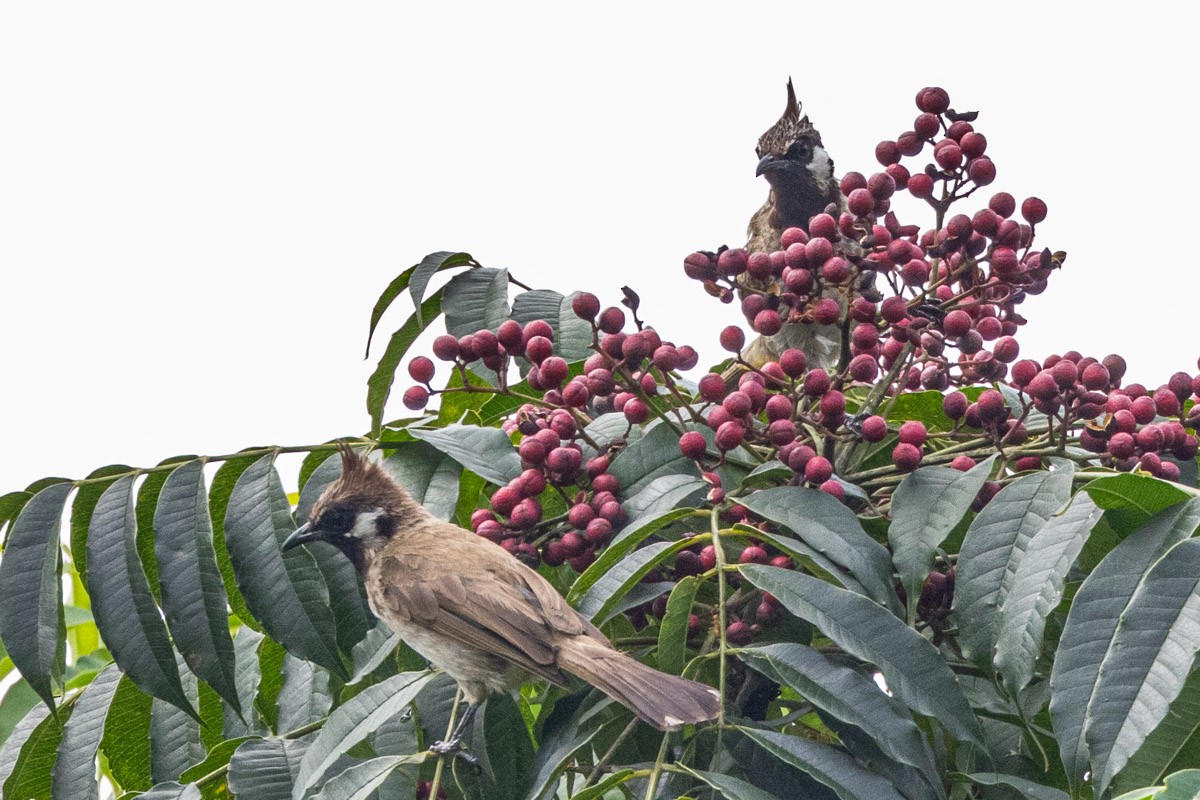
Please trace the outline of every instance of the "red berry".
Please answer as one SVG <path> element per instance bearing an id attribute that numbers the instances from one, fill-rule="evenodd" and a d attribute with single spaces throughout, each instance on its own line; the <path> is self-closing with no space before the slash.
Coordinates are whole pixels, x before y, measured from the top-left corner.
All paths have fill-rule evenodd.
<path id="1" fill-rule="evenodd" d="M 947 92 L 939 87 L 926 87 L 917 94 L 916 101 L 917 107 L 923 112 L 934 115 L 940 115 L 948 109 L 950 100 Z"/>
<path id="2" fill-rule="evenodd" d="M 745 343 L 745 335 L 741 328 L 734 326 L 728 326 L 721 331 L 719 339 L 722 348 L 730 352 L 739 354 Z"/>
<path id="3" fill-rule="evenodd" d="M 964 472 L 968 471 L 976 466 L 976 462 L 970 457 L 965 455 L 961 455 L 956 457 L 950 462 L 949 466 L 953 469 Z"/>
<path id="4" fill-rule="evenodd" d="M 591 321 L 595 319 L 600 310 L 600 301 L 593 293 L 580 291 L 572 297 L 572 308 L 575 314 L 581 318 Z"/>
<path id="5" fill-rule="evenodd" d="M 767 564 L 770 558 L 768 553 L 763 547 L 756 545 L 750 545 L 743 550 L 739 557 L 739 563 L 744 564 Z"/>
<path id="6" fill-rule="evenodd" d="M 432 350 L 434 354 L 439 360 L 448 361 L 453 361 L 457 359 L 460 351 L 459 340 L 451 335 L 447 334 L 436 337 L 432 345 Z"/>
<path id="7" fill-rule="evenodd" d="M 899 427 L 898 438 L 900 442 L 911 444 L 917 447 L 921 447 L 924 444 L 927 437 L 927 431 L 925 426 L 921 421 L 911 420 L 905 422 Z"/>
<path id="8" fill-rule="evenodd" d="M 707 447 L 707 443 L 703 435 L 697 431 L 689 431 L 680 436 L 680 449 L 682 454 L 688 459 L 698 460 L 704 457 Z"/>
<path id="9" fill-rule="evenodd" d="M 982 156 L 970 160 L 967 166 L 967 173 L 970 180 L 980 186 L 988 185 L 995 181 L 996 173 L 996 168 L 991 159 L 986 156 Z"/>
<path id="10" fill-rule="evenodd" d="M 905 443 L 900 443 L 895 446 L 892 455 L 893 462 L 899 470 L 906 472 L 916 469 L 920 463 L 922 456 L 921 450 L 913 445 Z"/>
<path id="11" fill-rule="evenodd" d="M 746 431 L 742 423 L 736 420 L 730 420 L 723 423 L 718 427 L 716 435 L 716 444 L 719 449 L 723 451 L 727 451 L 738 447 L 744 440 Z"/>
<path id="12" fill-rule="evenodd" d="M 811 483 L 816 484 L 820 484 L 831 478 L 833 473 L 833 468 L 831 462 L 823 456 L 814 456 L 807 461 L 804 468 L 805 478 Z"/>
<path id="13" fill-rule="evenodd" d="M 756 314 L 752 324 L 755 331 L 765 336 L 772 336 L 778 333 L 782 327 L 782 320 L 778 312 L 772 309 L 764 309 Z"/>
<path id="14" fill-rule="evenodd" d="M 901 157 L 901 152 L 896 142 L 886 140 L 880 142 L 875 149 L 875 156 L 879 163 L 885 167 L 898 162 Z"/>
<path id="15" fill-rule="evenodd" d="M 429 396 L 428 390 L 421 386 L 411 386 L 404 392 L 402 400 L 405 407 L 411 410 L 418 410 L 422 409 L 428 404 Z"/>
<path id="16" fill-rule="evenodd" d="M 1010 194 L 1006 192 L 998 192 L 989 199 L 988 208 L 994 212 L 1002 218 L 1008 218 L 1015 212 L 1016 206 L 1015 198 Z"/>
<path id="17" fill-rule="evenodd" d="M 847 209 L 853 214 L 860 217 L 869 215 L 874 209 L 875 200 L 872 194 L 866 187 L 852 190 L 847 198 Z"/>
<path id="18" fill-rule="evenodd" d="M 706 571 L 714 569 L 716 565 L 716 557 L 714 545 L 705 545 L 702 549 L 699 555 L 700 565 L 703 570 Z"/>
<path id="19" fill-rule="evenodd" d="M 1021 205 L 1021 213 L 1023 218 L 1031 224 L 1036 224 L 1041 222 L 1046 218 L 1048 211 L 1046 203 L 1039 198 L 1035 197 L 1031 197 L 1024 200 Z"/>
<path id="20" fill-rule="evenodd" d="M 957 391 L 947 394 L 943 399 L 943 412 L 950 418 L 956 420 L 962 418 L 966 411 L 969 404 L 968 398 L 962 392 Z"/>
<path id="21" fill-rule="evenodd" d="M 968 313 L 960 309 L 956 309 L 949 312 L 943 321 L 943 330 L 949 336 L 957 338 L 965 334 L 971 329 L 973 321 Z"/>
<path id="22" fill-rule="evenodd" d="M 623 407 L 622 411 L 628 421 L 635 424 L 639 424 L 644 422 L 648 419 L 650 411 L 648 405 L 640 399 L 635 397 L 626 402 Z"/>
<path id="23" fill-rule="evenodd" d="M 934 158 L 938 165 L 947 170 L 955 169 L 961 165 L 963 156 L 961 149 L 958 144 L 944 139 L 945 143 L 934 149 Z"/>
<path id="24" fill-rule="evenodd" d="M 614 307 L 609 307 L 602 312 L 600 316 L 598 325 L 601 331 L 605 333 L 614 334 L 620 332 L 625 323 L 625 314 L 620 308 Z"/>
<path id="25" fill-rule="evenodd" d="M 820 484 L 818 488 L 821 491 L 832 496 L 839 501 L 844 501 L 845 495 L 845 490 L 841 483 L 834 479 L 830 479 Z"/>
<path id="26" fill-rule="evenodd" d="M 608 520 L 602 517 L 596 517 L 587 524 L 585 531 L 585 536 L 589 542 L 596 543 L 606 540 L 612 534 L 612 523 Z"/>
<path id="27" fill-rule="evenodd" d="M 924 173 L 917 173 L 910 176 L 907 182 L 907 189 L 913 196 L 922 199 L 932 198 L 934 190 L 934 183 L 933 178 Z"/>

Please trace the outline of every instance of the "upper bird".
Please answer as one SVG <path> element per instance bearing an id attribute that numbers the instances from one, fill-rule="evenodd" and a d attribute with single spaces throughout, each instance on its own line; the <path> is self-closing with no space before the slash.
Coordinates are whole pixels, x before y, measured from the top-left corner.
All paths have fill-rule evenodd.
<path id="1" fill-rule="evenodd" d="M 771 252 L 782 248 L 781 235 L 785 229 L 795 226 L 808 232 L 811 217 L 829 211 L 836 219 L 844 201 L 834 171 L 833 161 L 824 147 L 820 134 L 801 110 L 790 78 L 787 85 L 787 104 L 781 118 L 760 136 L 756 150 L 758 161 L 756 176 L 764 176 L 771 186 L 766 202 L 750 219 L 746 249 L 750 252 Z M 837 363 L 841 345 L 840 331 L 834 326 L 792 323 L 786 323 L 778 333 L 769 337 L 759 336 L 745 348 L 741 357 L 755 367 L 777 359 L 784 350 L 794 347 L 804 351 L 811 367 L 832 367 Z M 772 293 L 779 290 L 769 282 L 760 282 L 743 275 L 740 281 L 745 288 Z"/>
<path id="2" fill-rule="evenodd" d="M 656 671 L 617 650 L 593 624 L 568 604 L 547 580 L 500 547 L 453 524 L 434 518 L 381 467 L 343 446 L 341 475 L 314 504 L 309 520 L 284 542 L 284 550 L 312 541 L 328 541 L 351 559 L 365 585 L 370 607 L 408 645 L 456 680 L 470 706 L 452 739 L 433 748 L 445 753 L 459 749 L 458 741 L 475 709 L 491 693 L 514 689 L 531 675 L 565 687 L 569 671 L 624 705 L 649 724 L 664 730 L 716 718 L 720 708 L 718 693 L 709 686 Z"/>

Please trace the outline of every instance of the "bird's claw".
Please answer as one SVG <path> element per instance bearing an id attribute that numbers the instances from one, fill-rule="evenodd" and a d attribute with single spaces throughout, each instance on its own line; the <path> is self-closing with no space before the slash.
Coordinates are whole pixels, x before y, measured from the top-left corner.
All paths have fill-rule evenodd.
<path id="1" fill-rule="evenodd" d="M 459 759 L 473 767 L 479 767 L 479 759 L 463 746 L 461 742 L 456 738 L 446 741 L 440 741 L 436 742 L 429 747 L 430 751 L 438 755 L 449 755 L 454 758 Z"/>

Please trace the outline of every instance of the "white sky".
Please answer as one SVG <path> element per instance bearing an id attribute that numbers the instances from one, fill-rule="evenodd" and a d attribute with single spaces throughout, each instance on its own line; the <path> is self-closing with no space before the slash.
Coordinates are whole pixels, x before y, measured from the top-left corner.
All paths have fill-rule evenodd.
<path id="1" fill-rule="evenodd" d="M 0 493 L 50 473 L 77 477 L 115 461 L 145 466 L 175 453 L 221 453 L 252 445 L 309 443 L 366 430 L 364 339 L 370 307 L 390 278 L 432 250 L 460 248 L 541 288 L 591 289 L 613 303 L 626 283 L 643 296 L 643 315 L 669 338 L 697 345 L 706 364 L 719 359 L 715 332 L 738 317 L 682 276 L 681 258 L 693 249 L 743 244 L 745 223 L 767 191 L 754 175 L 756 138 L 781 113 L 789 74 L 839 170 L 875 171 L 874 144 L 911 127 L 917 89 L 942 84 L 958 109 L 975 109 L 1000 174 L 994 188 L 1043 197 L 1050 207 L 1038 241 L 1071 256 L 1046 293 L 1025 305 L 1024 355 L 1076 348 L 1094 356 L 1119 351 L 1131 362 L 1130 378 L 1158 385 L 1176 370 L 1196 371 L 1194 251 L 1189 220 L 1199 179 L 1195 154 L 1196 13 L 1179 4 L 1138 6 L 1137 16 L 1110 15 L 1098 4 L 783 3 L 712 12 L 696 4 L 661 9 L 642 4 L 458 7 L 389 3 L 109 3 L 4 3 L 0 12 Z M 384 338 L 408 313 L 385 317 Z"/>

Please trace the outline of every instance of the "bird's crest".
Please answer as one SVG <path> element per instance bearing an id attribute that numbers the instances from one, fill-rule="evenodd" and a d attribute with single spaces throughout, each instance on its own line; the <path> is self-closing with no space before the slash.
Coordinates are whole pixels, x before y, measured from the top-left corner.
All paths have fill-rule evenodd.
<path id="1" fill-rule="evenodd" d="M 806 138 L 815 146 L 821 145 L 820 135 L 813 126 L 806 115 L 802 116 L 802 104 L 798 102 L 792 81 L 789 77 L 787 85 L 787 105 L 783 114 L 778 121 L 761 136 L 758 143 L 757 152 L 760 158 L 766 156 L 783 157 L 793 144 L 802 138 Z"/>

